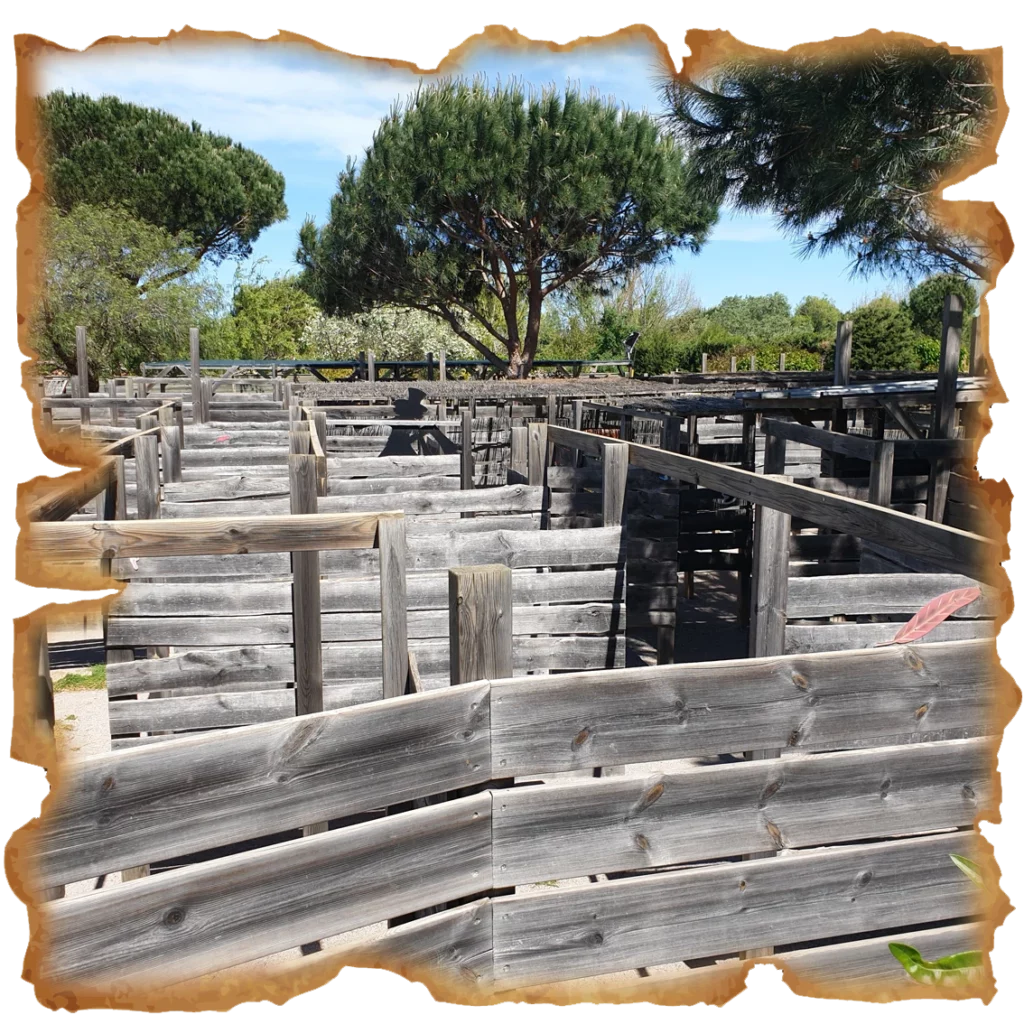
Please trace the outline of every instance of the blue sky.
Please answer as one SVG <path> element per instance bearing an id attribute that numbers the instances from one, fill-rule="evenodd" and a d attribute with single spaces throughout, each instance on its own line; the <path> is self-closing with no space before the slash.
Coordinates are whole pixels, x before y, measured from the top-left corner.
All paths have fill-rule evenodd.
<path id="1" fill-rule="evenodd" d="M 85 52 L 52 52 L 39 59 L 38 89 L 44 93 L 58 88 L 98 95 L 113 94 L 125 100 L 159 108 L 232 138 L 262 153 L 285 177 L 289 219 L 266 230 L 254 246 L 254 259 L 264 258 L 264 273 L 291 273 L 298 227 L 308 214 L 323 222 L 340 172 L 348 156 L 360 157 L 371 140 L 373 130 L 394 102 L 410 93 L 421 79 L 413 72 L 378 62 L 324 52 L 304 43 L 219 42 L 202 44 L 168 41 L 104 45 Z M 768 214 L 740 214 L 726 210 L 701 254 L 678 253 L 672 261 L 672 272 L 686 275 L 703 306 L 713 306 L 725 296 L 782 291 L 794 305 L 806 294 L 828 295 L 844 310 L 886 290 L 901 294 L 906 284 L 879 276 L 850 278 L 845 254 L 802 259 Z M 594 88 L 631 108 L 659 112 L 658 79 L 665 71 L 659 52 L 645 42 L 624 45 L 593 45 L 558 54 L 538 45 L 506 51 L 489 45 L 476 47 L 452 73 L 487 75 L 491 80 L 515 76 L 537 86 L 572 83 L 586 90 Z M 229 286 L 236 266 L 232 262 L 221 267 L 220 278 Z"/>

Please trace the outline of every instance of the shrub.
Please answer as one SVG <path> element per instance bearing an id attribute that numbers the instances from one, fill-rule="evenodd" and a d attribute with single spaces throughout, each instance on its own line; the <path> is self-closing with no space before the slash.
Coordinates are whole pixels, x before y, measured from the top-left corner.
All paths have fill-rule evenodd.
<path id="1" fill-rule="evenodd" d="M 880 297 L 853 311 L 850 315 L 853 325 L 851 356 L 851 370 L 871 370 L 875 369 L 908 370 L 917 369 L 920 364 L 915 344 L 915 335 L 909 309 L 889 297 Z"/>
<path id="2" fill-rule="evenodd" d="M 945 273 L 931 276 L 911 290 L 907 298 L 907 306 L 913 326 L 925 335 L 935 339 L 941 339 L 942 321 L 944 302 L 947 295 L 956 294 L 963 300 L 964 324 L 964 337 L 968 336 L 969 321 L 977 307 L 977 292 L 970 282 L 958 274 Z"/>

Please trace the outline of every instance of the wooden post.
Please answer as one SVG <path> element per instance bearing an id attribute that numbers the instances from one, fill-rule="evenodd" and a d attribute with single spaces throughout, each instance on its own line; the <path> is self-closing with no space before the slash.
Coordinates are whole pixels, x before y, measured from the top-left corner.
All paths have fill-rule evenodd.
<path id="1" fill-rule="evenodd" d="M 438 376 L 439 381 L 443 383 L 446 381 L 446 350 L 442 348 L 439 353 Z"/>
<path id="2" fill-rule="evenodd" d="M 373 350 L 368 350 L 366 354 L 366 364 L 367 380 L 370 382 L 376 382 L 377 378 L 375 356 Z"/>
<path id="3" fill-rule="evenodd" d="M 620 423 L 619 434 L 620 440 L 628 442 L 632 440 L 633 417 L 624 413 L 620 415 Z"/>
<path id="4" fill-rule="evenodd" d="M 88 399 L 90 394 L 89 383 L 87 353 L 87 334 L 85 326 L 76 326 L 75 332 L 76 336 L 77 388 L 77 398 Z M 84 406 L 80 409 L 80 421 L 83 426 L 90 424 L 91 420 L 90 410 Z"/>
<path id="5" fill-rule="evenodd" d="M 603 446 L 602 455 L 602 505 L 603 527 L 622 525 L 627 475 L 629 463 L 629 445 L 624 443 L 610 443 Z"/>
<path id="6" fill-rule="evenodd" d="M 136 469 L 136 486 L 137 518 L 142 519 L 157 519 L 160 515 L 160 491 L 158 437 L 154 434 L 149 434 L 135 439 L 134 446 Z"/>
<path id="7" fill-rule="evenodd" d="M 737 358 L 734 354 L 730 358 L 730 373 L 737 373 Z"/>
<path id="8" fill-rule="evenodd" d="M 750 371 L 752 372 L 756 371 L 756 356 L 753 352 L 750 356 Z"/>
<path id="9" fill-rule="evenodd" d="M 780 353 L 779 362 L 779 372 L 785 371 L 786 367 L 786 353 Z"/>
<path id="10" fill-rule="evenodd" d="M 434 355 L 431 351 L 426 354 L 427 370 L 427 381 L 434 381 Z"/>
<path id="11" fill-rule="evenodd" d="M 701 355 L 701 374 L 707 374 L 708 370 L 708 355 L 705 351 Z"/>
<path id="12" fill-rule="evenodd" d="M 175 411 L 170 405 L 159 408 L 157 415 L 161 426 L 160 437 L 163 477 L 164 482 L 180 482 L 182 478 L 181 465 L 181 450 L 179 428 L 176 421 Z"/>
<path id="13" fill-rule="evenodd" d="M 289 409 L 293 402 L 293 397 L 292 393 L 293 387 L 292 382 L 286 380 L 282 382 L 282 405 L 285 410 Z"/>
<path id="14" fill-rule="evenodd" d="M 894 441 L 878 440 L 876 444 L 875 455 L 871 462 L 868 500 L 872 504 L 888 507 L 891 503 L 894 457 Z"/>
<path id="15" fill-rule="evenodd" d="M 117 397 L 117 380 L 114 378 L 108 378 L 106 385 L 107 396 L 111 399 L 116 401 Z M 120 426 L 120 411 L 116 404 L 112 404 L 109 409 L 110 422 L 111 426 Z"/>
<path id="16" fill-rule="evenodd" d="M 963 314 L 962 299 L 957 294 L 946 295 L 943 313 L 943 323 L 938 380 L 933 411 L 931 437 L 937 439 L 950 438 L 953 434 L 956 410 L 956 388 L 959 366 Z M 926 515 L 932 521 L 941 522 L 944 517 L 951 465 L 951 459 L 935 459 L 930 468 Z"/>
<path id="17" fill-rule="evenodd" d="M 745 411 L 742 416 L 742 468 L 749 471 L 754 472 L 756 459 L 756 435 L 757 415 L 756 411 Z"/>
<path id="18" fill-rule="evenodd" d="M 971 322 L 970 335 L 969 362 L 969 372 L 971 376 L 983 376 L 987 371 L 984 354 L 981 349 L 980 322 L 980 307 Z"/>
<path id="19" fill-rule="evenodd" d="M 184 417 L 183 404 L 183 400 L 175 400 L 174 409 L 175 419 L 178 427 L 179 435 L 179 442 L 181 450 L 184 450 L 186 446 Z"/>
<path id="20" fill-rule="evenodd" d="M 315 433 L 322 455 L 317 454 L 317 492 L 319 496 L 326 496 L 328 492 L 327 432 L 327 415 L 325 411 L 315 411 L 312 415 L 312 429 Z"/>
<path id="21" fill-rule="evenodd" d="M 512 426 L 510 433 L 510 470 L 519 475 L 525 482 L 528 478 L 528 430 L 526 426 Z"/>
<path id="22" fill-rule="evenodd" d="M 473 420 L 473 415 L 471 410 L 467 408 L 462 410 L 461 425 L 460 481 L 461 489 L 473 489 L 474 485 Z"/>
<path id="23" fill-rule="evenodd" d="M 323 685 L 319 551 L 293 551 L 291 555 L 293 579 L 292 590 L 293 637 L 295 668 L 296 715 L 303 715 L 323 711 Z M 291 454 L 288 459 L 289 476 L 290 510 L 292 515 L 317 514 L 317 505 L 315 456 Z"/>
<path id="24" fill-rule="evenodd" d="M 770 434 L 765 437 L 765 457 L 763 471 L 764 475 L 779 475 L 785 472 L 786 447 L 786 438 Z"/>
<path id="25" fill-rule="evenodd" d="M 387 699 L 405 694 L 409 675 L 406 581 L 406 525 L 404 516 L 390 516 L 379 519 L 377 538 L 380 561 L 380 576 L 383 698 Z"/>
<path id="26" fill-rule="evenodd" d="M 192 409 L 192 420 L 194 424 L 206 423 L 208 419 L 205 402 L 205 395 L 202 384 L 200 360 L 200 339 L 198 327 L 189 328 Z"/>
<path id="27" fill-rule="evenodd" d="M 512 570 L 504 564 L 449 568 L 450 683 L 456 685 L 477 680 L 511 678 L 513 669 L 512 644 Z"/>
<path id="28" fill-rule="evenodd" d="M 547 455 L 547 423 L 531 422 L 528 426 L 528 482 L 530 486 L 542 486 L 546 485 Z"/>
<path id="29" fill-rule="evenodd" d="M 853 324 L 852 320 L 837 321 L 834 360 L 834 385 L 839 386 L 845 386 L 849 384 L 851 358 L 852 350 L 852 336 Z"/>
<path id="30" fill-rule="evenodd" d="M 791 528 L 791 515 L 758 504 L 755 509 L 754 552 L 752 590 L 752 610 L 749 639 L 749 652 L 751 657 L 767 657 L 784 654 L 789 565 L 789 548 Z M 779 748 L 745 751 L 744 756 L 748 761 L 780 757 Z M 748 959 L 772 954 L 773 947 L 747 950 L 745 955 Z M 761 859 L 775 855 L 773 853 L 748 854 L 744 859 Z M 774 476 L 773 479 L 788 480 L 786 476 Z"/>

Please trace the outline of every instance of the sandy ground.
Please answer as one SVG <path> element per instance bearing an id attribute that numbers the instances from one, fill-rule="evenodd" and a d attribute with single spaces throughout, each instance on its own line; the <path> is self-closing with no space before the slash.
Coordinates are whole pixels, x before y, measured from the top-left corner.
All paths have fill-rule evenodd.
<path id="1" fill-rule="evenodd" d="M 737 587 L 735 574 L 706 572 L 696 574 L 694 599 L 685 599 L 681 579 L 677 634 L 677 650 L 680 660 L 695 661 L 742 657 L 746 646 L 746 630 L 736 626 Z M 106 690 L 56 691 L 54 700 L 58 754 L 62 759 L 75 760 L 110 751 Z M 215 978 L 242 977 L 256 969 L 280 968 L 304 958 L 297 947 L 209 976 Z M 322 956 L 338 949 L 374 939 L 386 931 L 386 921 L 322 939 L 322 951 L 311 956 Z M 609 773 L 643 777 L 695 767 L 694 759 L 632 764 Z M 102 878 L 83 881 L 66 887 L 67 897 L 79 896 L 98 889 L 123 884 L 119 871 Z M 591 884 L 589 877 L 546 881 L 517 887 L 516 892 L 540 892 L 581 887 Z M 94 624 L 87 621 L 63 623 L 57 635 L 51 630 L 51 639 L 73 639 L 90 634 Z M 642 643 L 631 644 L 628 663 L 633 665 L 654 663 L 654 649 Z M 549 776 L 528 776 L 518 781 L 537 779 L 554 783 L 594 777 L 589 770 Z M 648 967 L 651 974 L 685 969 L 684 963 Z M 635 981 L 639 972 L 630 969 L 608 977 Z M 54 670 L 55 681 L 69 672 L 79 670 Z M 595 875 L 598 881 L 607 880 L 605 875 Z"/>

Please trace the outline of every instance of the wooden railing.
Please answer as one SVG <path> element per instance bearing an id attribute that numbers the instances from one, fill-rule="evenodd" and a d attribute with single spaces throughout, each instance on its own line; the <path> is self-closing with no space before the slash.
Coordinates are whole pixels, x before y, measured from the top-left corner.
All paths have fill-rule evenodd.
<path id="1" fill-rule="evenodd" d="M 35 975 L 41 991 L 130 992 L 134 987 L 195 977 L 446 902 L 472 901 L 387 932 L 367 946 L 333 954 L 333 963 L 371 962 L 458 987 L 464 997 L 692 959 L 737 956 L 735 950 L 846 940 L 869 932 L 880 945 L 940 922 L 964 922 L 995 897 L 967 880 L 948 855 L 979 856 L 967 827 L 996 809 L 989 739 L 1003 724 L 992 717 L 1004 684 L 989 641 L 963 642 L 470 683 L 446 690 L 107 755 L 69 766 L 30 841 L 33 857 L 11 863 L 25 889 L 38 892 L 148 862 L 281 833 L 315 821 L 334 821 L 331 831 L 225 856 L 39 907 L 47 946 Z M 486 789 L 487 781 L 764 748 L 785 748 L 786 760 L 677 766 L 653 775 Z M 637 878 L 489 897 L 493 888 L 625 872 Z M 431 804 L 351 826 L 338 819 L 411 801 Z M 337 533 L 363 542 L 369 525 L 353 522 Z M 974 739 L 929 742 L 936 731 L 950 728 Z M 899 981 L 900 967 L 893 960 L 883 979 Z"/>

